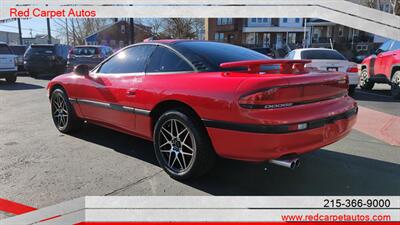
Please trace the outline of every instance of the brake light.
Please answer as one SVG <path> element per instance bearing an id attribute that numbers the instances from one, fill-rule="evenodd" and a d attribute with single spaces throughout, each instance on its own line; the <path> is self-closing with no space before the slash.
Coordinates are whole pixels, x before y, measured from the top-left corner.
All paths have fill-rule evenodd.
<path id="1" fill-rule="evenodd" d="M 244 108 L 251 109 L 273 109 L 290 107 L 295 105 L 315 102 L 339 97 L 347 94 L 348 83 L 347 79 L 344 79 L 336 81 L 331 81 L 323 83 L 315 84 L 297 85 L 286 87 L 274 87 L 263 90 L 258 92 L 243 96 L 239 100 L 239 105 Z"/>
<path id="2" fill-rule="evenodd" d="M 358 68 L 356 67 L 349 67 L 347 70 L 347 72 L 352 73 L 357 73 L 358 72 Z"/>
<path id="3" fill-rule="evenodd" d="M 278 71 L 282 74 L 299 74 L 304 72 L 304 64 L 312 62 L 309 60 L 292 60 L 276 59 L 274 60 L 249 60 L 230 62 L 221 63 L 220 66 L 222 68 L 230 68 L 247 67 L 247 72 L 250 73 L 258 73 L 262 72 L 262 67 L 260 66 L 267 65 L 280 65 L 280 71 Z"/>
<path id="4" fill-rule="evenodd" d="M 304 66 L 307 71 L 316 71 L 319 69 L 317 67 L 313 67 L 312 64 L 308 63 L 309 64 L 305 64 L 305 66 Z"/>

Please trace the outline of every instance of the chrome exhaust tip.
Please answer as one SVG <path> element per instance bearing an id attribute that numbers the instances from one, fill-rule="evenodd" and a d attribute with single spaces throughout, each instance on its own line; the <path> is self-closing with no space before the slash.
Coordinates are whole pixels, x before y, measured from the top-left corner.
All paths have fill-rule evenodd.
<path id="1" fill-rule="evenodd" d="M 277 159 L 269 160 L 269 163 L 284 167 L 289 168 L 294 170 L 300 166 L 300 160 L 297 158 L 294 158 L 290 159 Z"/>

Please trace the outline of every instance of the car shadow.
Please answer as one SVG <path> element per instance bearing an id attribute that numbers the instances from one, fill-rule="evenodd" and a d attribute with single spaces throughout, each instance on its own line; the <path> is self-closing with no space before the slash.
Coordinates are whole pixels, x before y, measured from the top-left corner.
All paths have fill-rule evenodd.
<path id="1" fill-rule="evenodd" d="M 10 83 L 12 84 L 5 82 L 7 81 L 0 80 L 0 90 L 10 90 L 8 91 L 22 90 L 39 89 L 44 88 L 43 86 L 32 84 L 20 82 L 18 82 L 18 79 L 16 83 Z"/>
<path id="2" fill-rule="evenodd" d="M 249 163 L 233 160 L 219 159 L 215 168 L 205 176 L 185 181 L 176 181 L 213 195 L 400 195 L 400 165 L 368 158 L 321 149 L 321 150 L 306 154 L 301 157 L 301 167 L 295 170 L 291 170 L 266 163 Z M 93 125 L 87 125 L 84 130 L 74 135 L 75 137 L 110 148 L 117 152 L 139 159 L 158 166 L 154 153 L 152 143 L 144 140 Z"/>
<path id="3" fill-rule="evenodd" d="M 106 147 L 115 151 L 147 162 L 159 166 L 155 156 L 152 144 L 152 142 L 139 138 L 105 128 L 92 124 L 85 124 L 83 129 L 71 135 L 77 138 Z"/>
<path id="4" fill-rule="evenodd" d="M 393 98 L 392 98 L 390 90 L 373 90 L 369 91 L 361 90 L 356 90 L 352 97 L 356 100 L 361 101 L 367 101 L 386 102 L 398 102 L 400 101 Z"/>

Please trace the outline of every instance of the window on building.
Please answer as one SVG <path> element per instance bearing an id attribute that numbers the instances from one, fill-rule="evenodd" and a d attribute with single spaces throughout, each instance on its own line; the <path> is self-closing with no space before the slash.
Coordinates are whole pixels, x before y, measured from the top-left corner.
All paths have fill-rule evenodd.
<path id="1" fill-rule="evenodd" d="M 257 22 L 260 23 L 262 23 L 262 18 L 257 18 Z"/>
<path id="2" fill-rule="evenodd" d="M 214 36 L 215 41 L 224 41 L 224 33 L 215 33 L 215 38 Z"/>
<path id="3" fill-rule="evenodd" d="M 149 63 L 146 69 L 146 72 L 165 72 L 186 71 L 191 71 L 193 70 L 191 66 L 184 60 L 173 52 L 165 47 L 160 46 L 156 48 L 150 59 Z"/>
<path id="4" fill-rule="evenodd" d="M 101 66 L 98 72 L 108 74 L 131 73 L 137 73 L 144 72 L 146 63 L 149 57 L 153 51 L 156 47 L 155 45 L 141 45 L 139 46 L 131 47 L 124 50 L 115 55 L 104 63 Z"/>
<path id="5" fill-rule="evenodd" d="M 256 23 L 257 19 L 255 18 L 251 18 L 251 22 Z"/>
<path id="6" fill-rule="evenodd" d="M 246 36 L 246 44 L 255 44 L 255 33 L 247 33 Z"/>
<path id="7" fill-rule="evenodd" d="M 339 26 L 338 31 L 338 35 L 339 37 L 343 37 L 344 29 L 344 27 L 343 26 Z"/>
<path id="8" fill-rule="evenodd" d="M 124 34 L 125 34 L 125 25 L 121 25 L 121 33 Z"/>
<path id="9" fill-rule="evenodd" d="M 283 18 L 283 23 L 287 23 L 288 21 L 288 19 L 287 18 Z"/>
<path id="10" fill-rule="evenodd" d="M 295 23 L 300 23 L 300 18 L 295 18 Z"/>
<path id="11" fill-rule="evenodd" d="M 231 24 L 233 23 L 233 19 L 231 18 L 218 18 L 217 21 L 217 25 L 224 25 Z"/>
<path id="12" fill-rule="evenodd" d="M 263 23 L 267 23 L 268 22 L 268 18 L 263 18 Z"/>
<path id="13" fill-rule="evenodd" d="M 288 40 L 287 40 L 289 44 L 296 44 L 296 33 L 288 33 Z"/>

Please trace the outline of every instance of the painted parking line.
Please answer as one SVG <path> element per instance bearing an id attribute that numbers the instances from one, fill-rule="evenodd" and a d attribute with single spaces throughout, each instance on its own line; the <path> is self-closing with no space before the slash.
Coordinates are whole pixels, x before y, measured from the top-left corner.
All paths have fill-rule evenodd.
<path id="1" fill-rule="evenodd" d="M 10 201 L 6 199 L 0 198 L 0 211 L 1 211 L 12 214 L 17 215 L 23 214 L 29 212 L 36 210 L 36 208 L 35 208 L 18 203 L 11 201 Z"/>
<path id="2" fill-rule="evenodd" d="M 357 130 L 391 145 L 400 146 L 400 117 L 367 108 L 365 107 L 359 106 L 359 111 L 358 115 L 357 122 L 353 128 Z"/>

